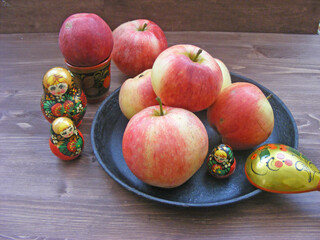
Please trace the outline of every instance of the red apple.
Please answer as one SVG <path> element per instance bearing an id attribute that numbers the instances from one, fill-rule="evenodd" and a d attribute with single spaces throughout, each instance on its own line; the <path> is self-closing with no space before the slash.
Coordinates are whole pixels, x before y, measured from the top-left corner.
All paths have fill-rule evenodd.
<path id="1" fill-rule="evenodd" d="M 191 112 L 184 109 L 164 106 L 162 111 L 162 106 L 151 106 L 139 112 L 130 119 L 123 136 L 122 147 L 124 158 L 129 168 L 135 176 L 145 183 L 158 187 L 169 188 L 180 186 L 193 176 L 194 173 L 200 168 L 204 161 L 208 152 L 208 135 L 203 124 L 197 116 Z"/>
<path id="2" fill-rule="evenodd" d="M 221 91 L 228 86 L 231 85 L 231 78 L 230 73 L 228 69 L 224 63 L 220 60 L 216 58 L 215 59 L 219 66 L 222 72 L 223 79 L 222 88 L 221 86 Z"/>
<path id="3" fill-rule="evenodd" d="M 112 54 L 112 59 L 121 72 L 131 77 L 135 76 L 144 71 L 151 68 L 156 58 L 163 50 L 167 48 L 167 41 L 165 35 L 160 27 L 155 23 L 149 20 L 143 19 L 137 19 L 139 20 L 130 21 L 122 24 L 113 31 L 114 42 L 115 42 Z"/>
<path id="4" fill-rule="evenodd" d="M 87 66 L 95 66 L 107 59 L 111 54 L 113 46 L 113 38 L 111 30 L 106 22 L 96 14 L 84 13 L 78 13 L 68 17 L 62 25 L 59 34 L 59 45 L 62 53 L 68 63 L 74 66 L 86 67 Z"/>
<path id="5" fill-rule="evenodd" d="M 249 83 L 240 82 L 238 83 L 234 83 L 224 89 L 219 95 L 219 96 L 213 105 L 209 107 L 207 114 L 208 121 L 211 126 L 218 131 L 222 138 L 222 142 L 231 146 L 233 149 L 238 150 L 250 149 L 264 142 L 271 135 L 274 125 L 274 116 L 272 108 L 268 100 L 260 89 L 256 86 Z"/>
<path id="6" fill-rule="evenodd" d="M 151 68 L 133 78 L 127 79 L 122 85 L 120 89 L 119 96 L 119 102 L 120 108 L 123 114 L 129 119 L 141 110 L 150 106 L 157 105 L 158 103 L 156 99 L 156 95 L 153 90 L 151 83 Z"/>
<path id="7" fill-rule="evenodd" d="M 192 45 L 176 45 L 167 49 L 160 54 L 156 60 L 152 68 L 152 75 L 151 79 L 153 88 L 157 96 L 159 96 L 165 105 L 183 108 L 194 112 L 206 109 L 213 104 L 219 93 L 221 88 L 223 79 L 221 70 L 215 59 L 207 52 Z"/>

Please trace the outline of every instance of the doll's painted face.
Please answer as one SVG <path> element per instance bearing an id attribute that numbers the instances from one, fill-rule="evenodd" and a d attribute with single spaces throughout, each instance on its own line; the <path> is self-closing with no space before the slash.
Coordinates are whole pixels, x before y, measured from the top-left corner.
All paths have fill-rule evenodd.
<path id="1" fill-rule="evenodd" d="M 72 136 L 74 132 L 74 128 L 73 125 L 71 125 L 69 126 L 62 131 L 60 133 L 61 136 L 65 138 L 68 138 Z"/>
<path id="2" fill-rule="evenodd" d="M 220 163 L 222 163 L 226 161 L 227 161 L 227 153 L 224 151 L 220 149 L 219 148 L 216 152 L 215 150 L 214 156 L 215 160 Z"/>
<path id="3" fill-rule="evenodd" d="M 56 73 L 51 75 L 46 79 L 45 85 L 46 85 L 49 92 L 55 96 L 61 96 L 67 92 L 68 88 L 68 81 L 62 74 Z"/>
<path id="4" fill-rule="evenodd" d="M 50 93 L 56 96 L 60 96 L 66 93 L 68 89 L 68 87 L 67 83 L 63 82 L 53 85 L 49 86 L 48 89 Z"/>

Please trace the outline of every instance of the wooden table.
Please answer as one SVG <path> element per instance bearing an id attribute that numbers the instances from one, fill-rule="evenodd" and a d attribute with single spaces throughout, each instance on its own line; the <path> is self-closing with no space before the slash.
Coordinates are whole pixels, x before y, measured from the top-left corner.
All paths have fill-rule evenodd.
<path id="1" fill-rule="evenodd" d="M 90 141 L 90 133 L 91 123 L 100 104 L 89 105 L 83 122 L 80 128 L 85 137 L 85 148 L 81 158 L 71 162 L 64 162 L 56 158 L 51 152 L 48 144 L 50 124 L 42 116 L 39 103 L 42 92 L 42 77 L 48 69 L 57 66 L 65 66 L 58 45 L 58 34 L 0 34 L 0 230 L 0 239 L 160 239 L 210 239 L 214 238 L 235 239 L 320 239 L 320 196 L 318 192 L 290 195 L 263 193 L 244 201 L 220 207 L 204 208 L 183 208 L 160 204 L 140 197 L 126 190 L 107 175 L 97 161 L 93 153 Z M 166 32 L 169 44 L 190 43 L 198 46 L 225 62 L 231 72 L 237 73 L 261 83 L 280 97 L 294 115 L 299 131 L 299 149 L 320 168 L 320 110 L 319 103 L 320 81 L 320 36 L 314 35 L 259 34 L 249 33 L 188 32 Z M 113 64 L 111 69 L 112 79 L 110 93 L 120 86 L 126 78 Z"/>

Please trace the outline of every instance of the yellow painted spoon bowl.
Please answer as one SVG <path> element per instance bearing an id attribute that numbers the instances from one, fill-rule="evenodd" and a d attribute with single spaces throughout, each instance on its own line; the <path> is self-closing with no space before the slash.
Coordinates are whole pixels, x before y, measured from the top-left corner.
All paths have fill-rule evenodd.
<path id="1" fill-rule="evenodd" d="M 312 191 L 320 191 L 320 172 L 317 167 L 302 154 L 295 149 L 285 145 L 279 144 L 267 144 L 260 147 L 250 154 L 246 161 L 245 168 L 245 172 L 248 179 L 253 185 L 265 191 L 277 193 L 300 193 Z"/>

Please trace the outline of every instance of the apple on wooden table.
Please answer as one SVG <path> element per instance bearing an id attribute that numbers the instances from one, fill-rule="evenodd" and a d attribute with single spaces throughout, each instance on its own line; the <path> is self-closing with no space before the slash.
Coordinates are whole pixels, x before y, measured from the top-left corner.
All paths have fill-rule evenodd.
<path id="1" fill-rule="evenodd" d="M 146 19 L 139 19 L 131 21 L 122 24 L 113 31 L 114 43 L 114 48 L 112 54 L 112 59 L 121 72 L 131 77 L 133 77 L 146 70 L 151 68 L 155 60 L 160 53 L 167 48 L 167 41 L 164 33 L 160 27 L 155 23 Z"/>
<path id="2" fill-rule="evenodd" d="M 274 117 L 273 110 L 268 99 L 258 87 L 250 83 L 238 82 L 239 83 L 234 83 L 224 89 L 219 95 L 219 96 L 213 105 L 208 108 L 207 115 L 208 122 L 214 129 L 218 131 L 222 138 L 222 142 L 231 146 L 235 150 L 239 150 L 250 149 L 262 143 L 271 135 L 274 125 Z"/>
<path id="3" fill-rule="evenodd" d="M 183 108 L 194 112 L 204 110 L 214 103 L 221 89 L 223 79 L 222 72 L 217 62 L 210 54 L 196 46 L 190 45 L 175 45 L 162 52 L 157 58 L 152 68 L 152 74 L 151 79 L 153 88 L 157 96 L 159 96 L 165 105 Z"/>
<path id="4" fill-rule="evenodd" d="M 202 165 L 208 152 L 208 134 L 203 124 L 195 114 L 185 109 L 162 106 L 160 101 L 160 105 L 149 107 L 139 112 L 130 119 L 124 132 L 122 144 L 123 155 L 127 165 L 134 175 L 142 181 L 150 185 L 165 188 L 172 188 L 180 186 L 193 176 Z"/>
<path id="5" fill-rule="evenodd" d="M 70 16 L 64 21 L 60 29 L 59 36 L 59 46 L 62 53 L 68 63 L 74 66 L 82 67 L 95 66 L 107 59 L 111 54 L 113 47 L 113 38 L 111 29 L 103 19 L 97 15 L 92 13 L 78 13 Z"/>
<path id="6" fill-rule="evenodd" d="M 153 90 L 151 82 L 151 69 L 149 69 L 133 78 L 127 79 L 122 85 L 120 89 L 119 96 L 119 105 L 122 112 L 129 120 L 132 117 L 137 113 L 145 108 L 158 104 L 156 97 L 157 97 Z"/>

